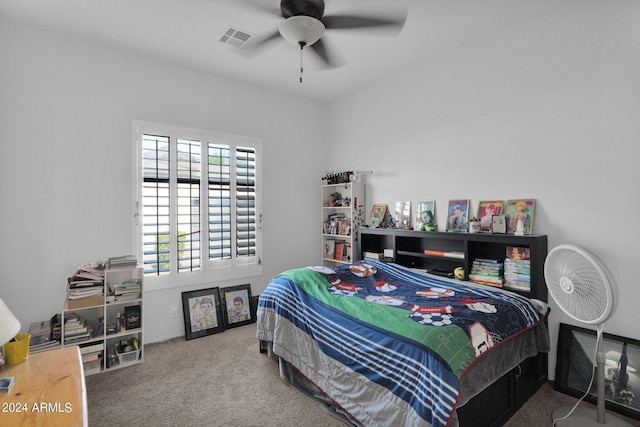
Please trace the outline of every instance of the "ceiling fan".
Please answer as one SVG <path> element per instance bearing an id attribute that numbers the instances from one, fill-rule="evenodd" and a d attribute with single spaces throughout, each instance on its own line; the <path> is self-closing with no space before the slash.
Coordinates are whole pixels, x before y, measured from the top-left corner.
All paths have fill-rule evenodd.
<path id="1" fill-rule="evenodd" d="M 308 47 L 317 54 L 327 68 L 334 68 L 340 65 L 323 41 L 325 30 L 343 30 L 372 28 L 381 29 L 393 29 L 400 31 L 403 27 L 406 20 L 406 11 L 394 4 L 394 11 L 375 14 L 369 12 L 365 14 L 345 14 L 325 15 L 325 2 L 321 0 L 280 0 L 280 14 L 284 19 L 274 31 L 268 34 L 264 35 L 262 39 L 252 45 L 251 50 L 259 48 L 266 43 L 281 37 L 300 48 L 300 63 L 302 75 L 302 53 L 304 48 Z M 257 6 L 272 13 L 266 6 L 251 2 L 252 6 Z"/>

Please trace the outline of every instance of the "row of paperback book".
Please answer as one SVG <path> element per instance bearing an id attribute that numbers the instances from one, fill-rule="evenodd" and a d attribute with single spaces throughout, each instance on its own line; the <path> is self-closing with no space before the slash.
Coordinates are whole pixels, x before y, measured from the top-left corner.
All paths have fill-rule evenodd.
<path id="1" fill-rule="evenodd" d="M 123 255 L 125 256 L 110 257 L 108 260 L 108 266 L 111 268 L 126 267 L 128 268 L 137 266 L 137 257 L 134 255 Z"/>
<path id="2" fill-rule="evenodd" d="M 352 249 L 350 243 L 337 240 L 326 240 L 324 244 L 324 248 L 323 257 L 326 259 L 331 259 L 339 261 L 345 261 L 349 262 L 352 258 Z"/>
<path id="3" fill-rule="evenodd" d="M 468 280 L 472 282 L 498 287 L 502 287 L 504 282 L 503 275 L 503 271 L 504 265 L 502 261 L 497 259 L 475 258 L 472 264 L 471 271 L 469 275 Z"/>
<path id="4" fill-rule="evenodd" d="M 530 248 L 508 247 L 504 264 L 504 286 L 509 288 L 527 291 L 531 289 Z"/>
<path id="5" fill-rule="evenodd" d="M 104 333 L 104 319 L 100 317 L 97 325 L 92 325 L 76 313 L 71 312 L 65 314 L 63 327 L 64 333 L 64 345 L 74 344 L 86 341 L 92 338 L 101 337 Z"/>
<path id="6" fill-rule="evenodd" d="M 530 249 L 518 247 L 507 247 L 504 260 L 498 259 L 477 258 L 473 261 L 469 277 L 469 281 L 497 287 L 501 287 L 529 291 L 531 287 Z"/>
<path id="7" fill-rule="evenodd" d="M 141 298 L 141 284 L 139 280 L 135 279 L 136 280 L 125 281 L 119 284 L 114 284 L 108 283 L 108 289 L 107 302 L 122 301 L 134 300 Z"/>

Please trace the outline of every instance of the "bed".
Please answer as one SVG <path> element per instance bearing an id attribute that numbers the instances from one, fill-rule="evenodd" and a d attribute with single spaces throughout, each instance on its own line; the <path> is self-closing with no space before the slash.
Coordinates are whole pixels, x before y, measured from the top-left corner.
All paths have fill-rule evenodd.
<path id="1" fill-rule="evenodd" d="M 370 260 L 332 268 L 312 267 L 289 270 L 275 277 L 258 299 L 257 318 L 257 337 L 279 362 L 281 376 L 287 382 L 316 401 L 333 415 L 355 426 L 458 426 L 457 410 L 527 358 L 549 351 L 549 339 L 545 321 L 549 310 L 544 302 L 527 298 L 504 290 L 441 277 L 415 271 L 398 265 Z"/>

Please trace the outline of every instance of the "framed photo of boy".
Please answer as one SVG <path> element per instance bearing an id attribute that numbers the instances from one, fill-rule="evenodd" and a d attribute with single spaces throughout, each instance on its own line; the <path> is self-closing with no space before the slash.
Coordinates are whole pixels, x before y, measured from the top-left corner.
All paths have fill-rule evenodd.
<path id="1" fill-rule="evenodd" d="M 504 201 L 502 200 L 494 200 L 490 201 L 479 201 L 477 216 L 480 220 L 480 232 L 492 232 L 492 215 L 499 215 L 503 213 Z"/>
<path id="2" fill-rule="evenodd" d="M 251 288 L 249 284 L 223 288 L 222 289 L 222 299 L 224 307 L 224 313 L 225 325 L 229 328 L 236 327 L 252 323 L 255 323 L 256 320 L 252 312 L 250 303 L 251 299 Z"/>
<path id="3" fill-rule="evenodd" d="M 185 330 L 185 336 L 187 340 L 209 335 L 224 331 L 224 324 L 221 307 L 219 287 L 211 288 L 194 291 L 188 291 L 182 292 L 183 311 Z"/>
<path id="4" fill-rule="evenodd" d="M 447 220 L 446 231 L 467 231 L 467 223 L 469 212 L 470 201 L 467 199 L 462 199 L 458 200 L 449 200 L 447 215 Z"/>
<path id="5" fill-rule="evenodd" d="M 518 222 L 522 222 L 523 234 L 528 235 L 532 234 L 533 222 L 536 202 L 535 199 L 514 199 L 512 200 L 507 200 L 504 213 L 506 217 L 507 225 L 507 233 L 514 234 L 518 229 Z"/>

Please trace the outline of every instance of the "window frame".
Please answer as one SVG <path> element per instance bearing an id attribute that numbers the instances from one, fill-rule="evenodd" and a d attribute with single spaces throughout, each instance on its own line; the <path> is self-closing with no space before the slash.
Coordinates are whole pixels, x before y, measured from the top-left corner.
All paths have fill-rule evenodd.
<path id="1" fill-rule="evenodd" d="M 200 236 L 200 270 L 177 273 L 176 256 L 171 258 L 171 267 L 169 272 L 161 275 L 145 274 L 145 284 L 148 290 L 176 288 L 200 283 L 248 278 L 262 275 L 262 164 L 263 160 L 261 139 L 213 131 L 141 120 L 132 120 L 132 188 L 132 245 L 140 263 L 144 262 L 143 251 L 143 231 L 142 208 L 144 177 L 143 150 L 143 134 L 170 136 L 171 151 L 175 153 L 175 139 L 196 139 L 200 141 L 201 156 L 200 197 L 200 229 L 204 231 Z M 231 215 L 232 221 L 231 241 L 233 250 L 231 259 L 213 260 L 209 259 L 208 196 L 208 143 L 230 145 L 232 159 L 236 157 L 236 147 L 247 147 L 255 151 L 255 255 L 251 257 L 236 257 L 237 220 L 236 206 L 232 207 Z M 176 196 L 171 196 L 170 211 L 170 252 L 174 255 L 177 251 L 174 239 L 177 238 L 177 213 Z M 236 165 L 231 170 L 231 205 L 236 205 Z M 176 193 L 176 176 L 171 176 L 170 181 L 170 191 Z"/>

